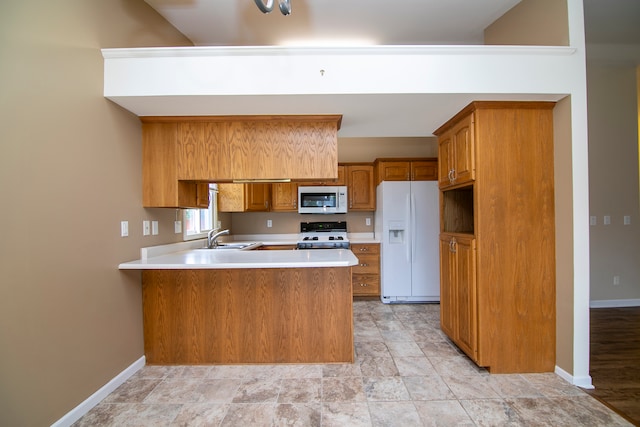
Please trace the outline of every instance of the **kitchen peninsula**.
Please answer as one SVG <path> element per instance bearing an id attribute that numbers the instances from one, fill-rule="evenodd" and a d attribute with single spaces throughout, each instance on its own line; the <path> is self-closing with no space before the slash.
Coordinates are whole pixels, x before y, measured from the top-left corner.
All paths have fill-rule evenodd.
<path id="1" fill-rule="evenodd" d="M 160 255 L 120 264 L 120 270 L 142 270 L 144 339 L 146 361 L 150 364 L 234 364 L 257 363 L 353 363 L 353 329 L 351 267 L 357 263 L 357 259 L 350 250 L 339 249 L 283 251 L 190 249 Z"/>

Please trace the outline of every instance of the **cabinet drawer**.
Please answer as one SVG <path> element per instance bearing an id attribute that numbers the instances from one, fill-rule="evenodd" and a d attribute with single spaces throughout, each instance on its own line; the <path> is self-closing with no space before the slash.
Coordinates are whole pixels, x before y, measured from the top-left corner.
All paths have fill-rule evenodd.
<path id="1" fill-rule="evenodd" d="M 351 250 L 358 258 L 360 254 L 379 254 L 380 249 L 380 245 L 376 243 L 368 244 L 353 244 L 349 245 Z"/>
<path id="2" fill-rule="evenodd" d="M 379 255 L 375 254 L 369 254 L 365 255 L 359 254 L 357 256 L 358 260 L 358 264 L 352 267 L 352 272 L 355 274 L 379 274 Z"/>
<path id="3" fill-rule="evenodd" d="M 356 274 L 352 274 L 352 281 L 353 295 L 380 295 L 380 286 L 379 275 Z"/>

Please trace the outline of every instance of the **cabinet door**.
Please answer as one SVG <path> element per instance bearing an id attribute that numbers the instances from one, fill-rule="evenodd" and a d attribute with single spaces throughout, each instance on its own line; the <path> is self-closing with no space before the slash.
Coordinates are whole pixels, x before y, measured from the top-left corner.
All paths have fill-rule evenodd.
<path id="1" fill-rule="evenodd" d="M 274 183 L 271 188 L 271 210 L 281 212 L 295 212 L 297 211 L 298 183 Z"/>
<path id="2" fill-rule="evenodd" d="M 244 184 L 230 183 L 218 184 L 218 210 L 221 212 L 244 212 Z"/>
<path id="3" fill-rule="evenodd" d="M 423 181 L 438 180 L 438 165 L 437 161 L 411 161 L 410 166 L 411 171 L 410 173 L 412 181 Z"/>
<path id="4" fill-rule="evenodd" d="M 475 179 L 474 141 L 473 122 L 474 114 L 470 114 L 453 127 L 454 168 L 453 179 L 453 184 L 460 184 L 469 182 Z"/>
<path id="5" fill-rule="evenodd" d="M 378 182 L 383 181 L 406 181 L 410 180 L 411 172 L 411 163 L 407 161 L 399 161 L 395 162 L 389 161 L 382 161 L 378 163 Z"/>
<path id="6" fill-rule="evenodd" d="M 454 253 L 452 251 L 451 242 L 452 236 L 449 234 L 441 234 L 440 239 L 440 312 L 441 328 L 452 340 L 456 340 L 457 309 L 456 302 L 456 266 Z"/>
<path id="7" fill-rule="evenodd" d="M 441 328 L 472 360 L 477 361 L 477 355 L 478 346 L 477 341 L 478 333 L 475 254 L 475 238 L 444 233 L 440 237 L 440 254 L 441 288 L 440 304 L 441 314 Z"/>
<path id="8" fill-rule="evenodd" d="M 245 184 L 245 211 L 268 211 L 270 203 L 270 193 L 271 185 L 264 183 Z"/>
<path id="9" fill-rule="evenodd" d="M 438 155 L 438 177 L 439 187 L 442 188 L 452 185 L 450 179 L 452 175 L 454 167 L 454 162 L 453 139 L 451 131 L 448 131 L 439 138 L 438 148 L 439 146 Z"/>
<path id="10" fill-rule="evenodd" d="M 210 202 L 210 198 L 209 183 L 196 183 L 196 203 L 197 207 L 202 208 L 208 208 Z"/>
<path id="11" fill-rule="evenodd" d="M 348 190 L 348 196 L 349 210 L 358 211 L 372 211 L 376 209 L 375 195 L 375 191 L 373 183 L 373 164 L 369 165 L 346 165 L 346 171 Z"/>
<path id="12" fill-rule="evenodd" d="M 458 339 L 457 343 L 461 349 L 475 361 L 477 361 L 477 331 L 478 327 L 477 312 L 475 246 L 475 239 L 468 237 L 462 237 L 458 236 L 453 248 L 456 258 L 456 274 L 457 290 L 455 298 L 457 307 L 457 335 Z"/>

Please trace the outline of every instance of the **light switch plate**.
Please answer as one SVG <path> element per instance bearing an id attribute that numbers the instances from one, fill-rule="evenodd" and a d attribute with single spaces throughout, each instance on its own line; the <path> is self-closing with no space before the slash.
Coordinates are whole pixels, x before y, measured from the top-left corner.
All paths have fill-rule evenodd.
<path id="1" fill-rule="evenodd" d="M 177 220 L 174 223 L 174 230 L 175 234 L 178 234 L 182 232 L 182 225 L 181 221 Z"/>
<path id="2" fill-rule="evenodd" d="M 121 237 L 127 237 L 128 235 L 128 221 L 121 221 Z"/>
<path id="3" fill-rule="evenodd" d="M 158 235 L 159 233 L 159 226 L 158 221 L 152 221 L 152 235 Z"/>
<path id="4" fill-rule="evenodd" d="M 610 225 L 611 223 L 611 216 L 607 215 L 605 215 L 603 219 L 603 224 L 606 225 Z"/>

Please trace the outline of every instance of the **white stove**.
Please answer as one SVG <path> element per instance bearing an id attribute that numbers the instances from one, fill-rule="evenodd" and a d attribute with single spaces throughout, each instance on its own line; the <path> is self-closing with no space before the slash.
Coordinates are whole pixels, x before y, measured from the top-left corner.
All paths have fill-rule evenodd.
<path id="1" fill-rule="evenodd" d="M 300 224 L 300 229 L 301 233 L 297 245 L 297 249 L 334 249 L 339 248 L 348 249 L 350 245 L 347 235 L 347 224 L 342 220 L 337 222 L 304 222 Z"/>

